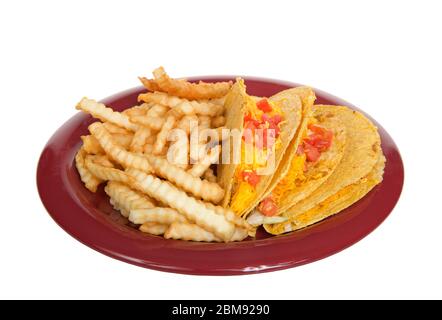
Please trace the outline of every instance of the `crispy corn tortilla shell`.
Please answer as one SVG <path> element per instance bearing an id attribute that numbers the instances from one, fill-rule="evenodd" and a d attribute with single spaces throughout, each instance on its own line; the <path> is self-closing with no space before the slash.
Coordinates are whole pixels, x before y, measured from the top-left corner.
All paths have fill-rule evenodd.
<path id="1" fill-rule="evenodd" d="M 308 169 L 304 174 L 305 179 L 298 184 L 295 188 L 284 193 L 278 203 L 278 214 L 284 212 L 289 208 L 308 196 L 330 177 L 339 164 L 343 156 L 346 142 L 346 130 L 339 118 L 330 114 L 327 110 L 328 109 L 313 107 L 313 118 L 317 120 L 317 124 L 333 132 L 333 141 L 331 147 L 326 151 L 322 153 L 320 158 L 316 163 L 309 165 Z"/>
<path id="2" fill-rule="evenodd" d="M 385 158 L 382 154 L 372 171 L 367 176 L 362 178 L 354 184 L 349 185 L 319 204 L 315 207 L 301 214 L 291 213 L 289 209 L 287 213 L 292 215 L 288 221 L 280 224 L 264 226 L 267 232 L 275 235 L 304 228 L 323 220 L 345 209 L 361 199 L 377 185 L 382 181 L 385 164 Z"/>
<path id="3" fill-rule="evenodd" d="M 290 222 L 295 217 L 307 212 L 322 203 L 348 186 L 356 184 L 363 178 L 368 176 L 373 171 L 375 166 L 380 160 L 382 156 L 382 151 L 380 145 L 380 138 L 376 127 L 365 117 L 361 114 L 346 107 L 340 106 L 317 105 L 314 109 L 324 114 L 324 117 L 335 117 L 339 119 L 345 127 L 346 133 L 346 143 L 344 153 L 339 164 L 329 178 L 317 188 L 310 195 L 289 208 L 282 215 L 288 217 Z M 276 234 L 286 232 L 284 228 L 277 225 L 266 225 L 265 228 L 269 233 Z M 347 201 L 339 200 L 342 195 L 338 197 L 339 202 L 344 201 L 347 207 L 360 198 L 349 196 Z M 331 215 L 320 207 L 319 212 L 315 216 L 319 217 L 321 212 L 326 216 Z M 319 220 L 312 222 L 306 222 L 303 224 L 308 225 Z"/>
<path id="4" fill-rule="evenodd" d="M 226 122 L 224 126 L 230 130 L 237 129 L 242 132 L 243 130 L 243 121 L 246 110 L 247 101 L 246 88 L 242 79 L 238 79 L 226 96 L 224 105 L 226 110 L 225 115 Z M 231 163 L 227 163 L 223 153 L 223 158 L 220 165 L 218 165 L 217 172 L 217 177 L 219 185 L 225 190 L 225 195 L 221 203 L 223 207 L 227 207 L 231 197 L 234 176 L 237 165 Z M 227 160 L 232 161 L 234 152 L 232 146 L 234 145 L 232 135 L 229 138 L 229 143 L 231 147 L 227 156 Z"/>
<path id="5" fill-rule="evenodd" d="M 278 105 L 281 109 L 284 117 L 284 121 L 281 125 L 281 131 L 280 136 L 281 146 L 275 152 L 275 160 L 274 169 L 278 167 L 289 144 L 296 132 L 302 120 L 302 103 L 300 97 L 289 90 L 284 90 L 268 99 Z M 242 133 L 243 120 L 249 98 L 245 91 L 245 86 L 242 80 L 238 80 L 232 88 L 226 98 L 226 127 L 230 129 L 240 128 Z M 226 195 L 222 203 L 224 207 L 228 205 L 233 192 L 234 193 L 238 183 L 234 176 L 237 166 L 236 164 L 221 166 L 219 182 L 226 191 Z M 255 188 L 255 198 L 249 204 L 245 205 L 243 210 L 236 214 L 243 216 L 250 212 L 261 200 L 271 181 L 275 170 L 273 173 L 262 177 L 260 181 Z M 235 151 L 231 150 L 232 154 Z"/>
<path id="6" fill-rule="evenodd" d="M 312 107 L 316 98 L 314 91 L 310 87 L 302 86 L 282 91 L 273 97 L 281 97 L 285 95 L 297 95 L 300 97 L 302 104 L 302 119 L 300 124 L 298 127 L 294 137 L 287 148 L 279 165 L 265 193 L 262 198 L 267 197 L 277 185 L 286 175 L 290 168 L 291 163 L 296 153 L 297 148 L 307 131 L 307 126 L 312 115 Z"/>

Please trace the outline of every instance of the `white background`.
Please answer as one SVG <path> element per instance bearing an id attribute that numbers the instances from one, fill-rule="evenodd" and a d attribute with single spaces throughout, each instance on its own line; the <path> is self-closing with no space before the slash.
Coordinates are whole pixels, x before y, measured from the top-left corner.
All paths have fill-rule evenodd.
<path id="1" fill-rule="evenodd" d="M 441 8 L 437 1 L 305 1 L 256 1 L 156 1 L 149 4 L 145 1 L 0 1 L 0 67 L 1 163 L 0 298 L 208 298 L 248 298 L 252 299 L 299 298 L 442 298 L 442 227 L 440 158 L 441 154 L 442 79 Z M 372 234 L 347 250 L 321 261 L 294 269 L 258 275 L 234 277 L 201 277 L 170 274 L 139 268 L 104 256 L 75 241 L 53 222 L 42 206 L 36 191 L 35 174 L 38 157 L 44 145 L 53 132 L 75 113 L 74 105 L 83 96 L 100 99 L 119 91 L 138 85 L 137 76 L 147 75 L 158 65 L 164 65 L 171 75 L 176 77 L 210 74 L 238 74 L 276 78 L 312 85 L 341 97 L 364 109 L 384 125 L 400 147 L 406 169 L 406 181 L 401 199 L 390 217 Z"/>

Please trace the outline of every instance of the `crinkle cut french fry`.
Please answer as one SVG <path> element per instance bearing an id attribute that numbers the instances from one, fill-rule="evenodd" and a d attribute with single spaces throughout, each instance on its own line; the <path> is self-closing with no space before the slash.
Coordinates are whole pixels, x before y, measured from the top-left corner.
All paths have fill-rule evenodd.
<path id="1" fill-rule="evenodd" d="M 127 151 L 123 148 L 115 143 L 112 138 L 110 134 L 102 124 L 98 123 L 94 123 L 89 126 L 89 130 L 98 141 L 107 154 L 115 161 L 119 163 L 125 167 L 132 167 L 147 172 L 151 172 L 151 167 L 147 159 L 141 155 L 135 154 Z"/>
<path id="2" fill-rule="evenodd" d="M 169 227 L 163 236 L 167 239 L 184 240 L 190 241 L 211 242 L 219 242 L 223 241 L 212 233 L 202 228 L 197 225 L 186 222 L 173 222 Z M 246 238 L 248 234 L 246 230 L 241 228 L 235 228 L 235 231 L 231 237 L 230 241 L 241 241 Z"/>
<path id="3" fill-rule="evenodd" d="M 167 106 L 171 107 L 179 113 L 183 115 L 192 115 L 196 113 L 192 105 L 191 101 L 185 99 L 181 99 L 177 97 L 171 96 L 165 93 L 161 92 L 155 92 L 153 93 L 146 93 L 138 95 L 138 100 L 141 101 L 150 102 Z"/>
<path id="4" fill-rule="evenodd" d="M 142 126 L 148 127 L 156 131 L 161 130 L 165 122 L 165 119 L 159 116 L 154 116 L 142 115 L 136 116 L 138 115 L 130 117 L 131 121 Z"/>
<path id="5" fill-rule="evenodd" d="M 214 234 L 202 228 L 195 224 L 186 223 L 180 222 L 173 222 L 168 228 L 164 234 L 165 239 L 185 240 L 189 241 L 208 242 L 222 242 L 222 240 L 214 235 Z"/>
<path id="6" fill-rule="evenodd" d="M 87 135 L 85 136 L 81 136 L 81 138 L 83 142 L 83 149 L 89 154 L 100 154 L 104 153 L 104 151 L 101 147 L 97 140 L 91 135 Z"/>
<path id="7" fill-rule="evenodd" d="M 159 90 L 170 94 L 176 96 L 189 99 L 205 99 L 218 98 L 226 95 L 232 85 L 231 81 L 227 82 L 205 83 L 201 81 L 198 83 L 191 83 L 185 80 L 172 79 L 168 76 L 163 68 L 160 67 L 153 71 L 154 78 Z"/>
<path id="8" fill-rule="evenodd" d="M 166 224 L 168 225 L 174 222 L 187 222 L 187 219 L 176 210 L 171 208 L 156 207 L 154 208 L 144 209 L 130 210 L 129 220 L 135 224 L 143 224 L 147 222 L 154 222 L 162 224 Z"/>
<path id="9" fill-rule="evenodd" d="M 154 144 L 153 150 L 153 154 L 157 155 L 162 154 L 163 154 L 169 132 L 171 131 L 174 126 L 176 122 L 176 117 L 173 115 L 169 115 L 157 136 L 157 139 Z"/>
<path id="10" fill-rule="evenodd" d="M 147 209 L 155 207 L 155 203 L 148 196 L 141 193 L 132 189 L 126 185 L 122 183 L 114 181 L 109 181 L 106 186 L 105 189 L 106 194 L 111 198 L 111 202 L 116 209 L 121 211 L 124 216 L 128 217 L 131 210 L 143 209 Z"/>
<path id="11" fill-rule="evenodd" d="M 139 77 L 140 82 L 142 83 L 144 87 L 150 91 L 154 92 L 155 91 L 159 91 L 160 89 L 156 82 L 154 80 L 145 78 L 146 77 Z"/>
<path id="12" fill-rule="evenodd" d="M 93 175 L 87 168 L 85 164 L 85 160 L 86 152 L 83 148 L 80 148 L 75 157 L 76 166 L 80 176 L 81 181 L 82 181 L 87 189 L 95 193 L 99 185 L 103 181 Z"/>
<path id="13" fill-rule="evenodd" d="M 166 231 L 168 229 L 169 225 L 162 224 L 151 222 L 147 222 L 139 227 L 139 230 L 145 233 L 148 233 L 154 235 L 163 235 Z"/>
<path id="14" fill-rule="evenodd" d="M 138 129 L 135 133 L 130 146 L 130 151 L 137 153 L 141 153 L 143 151 L 143 147 L 146 143 L 147 138 L 151 135 L 151 131 L 149 128 L 143 127 Z"/>
<path id="15" fill-rule="evenodd" d="M 77 104 L 76 108 L 90 114 L 94 117 L 99 119 L 104 122 L 108 121 L 122 127 L 132 131 L 136 131 L 139 126 L 131 122 L 127 116 L 121 113 L 113 111 L 112 109 L 107 107 L 103 104 L 91 99 L 84 98 Z"/>
<path id="16" fill-rule="evenodd" d="M 137 183 L 133 187 L 147 194 L 151 197 L 180 212 L 190 221 L 213 233 L 225 241 L 229 241 L 232 237 L 235 231 L 235 226 L 222 215 L 220 215 L 209 209 L 203 204 L 192 197 L 188 196 L 185 192 L 178 189 L 170 183 L 148 174 L 142 171 L 134 169 L 130 169 L 126 171 L 136 179 Z"/>
<path id="17" fill-rule="evenodd" d="M 154 172 L 158 175 L 170 181 L 184 190 L 204 200 L 217 203 L 223 199 L 224 195 L 224 191 L 218 184 L 209 182 L 193 176 L 187 172 L 180 168 L 171 164 L 166 160 L 152 155 L 145 155 L 152 167 Z"/>
<path id="18" fill-rule="evenodd" d="M 108 155 L 101 154 L 99 155 L 89 155 L 85 158 L 91 158 L 93 161 L 95 163 L 102 166 L 110 168 L 114 168 L 114 164 L 111 162 L 107 156 Z"/>
<path id="19" fill-rule="evenodd" d="M 103 125 L 111 134 L 127 134 L 131 133 L 131 131 L 117 125 L 110 122 L 104 122 Z"/>
<path id="20" fill-rule="evenodd" d="M 150 103 L 142 103 L 144 104 L 134 106 L 130 108 L 124 110 L 122 113 L 130 117 L 130 116 L 139 115 L 145 115 L 150 109 L 154 104 Z"/>
<path id="21" fill-rule="evenodd" d="M 131 143 L 134 135 L 130 134 L 126 134 L 114 133 L 116 134 L 111 134 L 111 136 L 114 142 L 125 149 L 129 149 Z"/>
<path id="22" fill-rule="evenodd" d="M 171 109 L 167 106 L 158 104 L 154 104 L 149 110 L 146 114 L 146 116 L 151 117 L 162 117 Z"/>
<path id="23" fill-rule="evenodd" d="M 248 224 L 246 220 L 237 215 L 231 210 L 230 209 L 215 205 L 211 203 L 201 201 L 202 204 L 207 208 L 214 211 L 216 214 L 224 216 L 228 221 L 236 225 L 237 227 L 242 228 L 249 230 L 253 229 L 253 227 L 249 224 Z"/>
<path id="24" fill-rule="evenodd" d="M 194 164 L 192 168 L 188 170 L 188 173 L 195 177 L 201 177 L 204 173 L 210 166 L 218 161 L 221 149 L 221 147 L 222 146 L 218 145 L 211 149 L 210 149 L 208 154 L 199 162 L 195 164 Z"/>
<path id="25" fill-rule="evenodd" d="M 94 162 L 94 156 L 86 156 L 85 163 L 88 170 L 95 176 L 100 179 L 105 181 L 110 180 L 124 183 L 128 184 L 133 183 L 133 178 L 125 172 L 121 170 L 110 167 L 104 166 Z"/>
<path id="26" fill-rule="evenodd" d="M 206 170 L 203 174 L 203 178 L 210 182 L 216 183 L 217 182 L 217 178 L 214 173 L 212 169 L 210 167 L 206 169 Z"/>
<path id="27" fill-rule="evenodd" d="M 120 212 L 121 215 L 127 218 L 129 215 L 129 211 L 128 211 L 116 201 L 114 199 L 110 198 L 109 202 L 115 210 Z"/>

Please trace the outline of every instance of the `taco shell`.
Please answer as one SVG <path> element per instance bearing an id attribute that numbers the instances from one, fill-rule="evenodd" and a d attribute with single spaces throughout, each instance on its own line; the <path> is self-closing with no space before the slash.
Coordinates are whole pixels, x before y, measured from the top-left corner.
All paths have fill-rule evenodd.
<path id="1" fill-rule="evenodd" d="M 345 146 L 341 160 L 329 177 L 305 198 L 294 202 L 281 216 L 288 217 L 288 221 L 280 224 L 264 225 L 267 232 L 274 234 L 279 234 L 302 228 L 317 222 L 349 206 L 361 198 L 377 184 L 381 182 L 385 160 L 380 145 L 380 138 L 376 127 L 363 115 L 346 107 L 338 106 L 319 105 L 314 107 L 315 113 L 325 118 L 336 119 L 341 122 L 345 130 Z"/>

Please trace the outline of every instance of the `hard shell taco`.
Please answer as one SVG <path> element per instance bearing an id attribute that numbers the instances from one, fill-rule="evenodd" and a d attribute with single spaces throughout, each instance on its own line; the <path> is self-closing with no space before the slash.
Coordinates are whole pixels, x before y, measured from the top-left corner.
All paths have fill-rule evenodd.
<path id="1" fill-rule="evenodd" d="M 230 148 L 223 147 L 222 161 L 218 168 L 218 182 L 225 190 L 225 196 L 223 200 L 223 206 L 228 206 L 239 216 L 246 216 L 262 198 L 271 182 L 275 172 L 282 160 L 285 152 L 302 121 L 303 113 L 301 98 L 289 90 L 283 91 L 269 98 L 258 98 L 247 95 L 246 88 L 242 79 L 238 79 L 231 89 L 226 98 L 225 104 L 226 110 L 226 127 L 240 134 L 231 134 L 228 140 L 223 140 L 230 143 Z"/>
<path id="2" fill-rule="evenodd" d="M 335 133 L 332 145 L 323 155 L 330 154 L 326 157 L 332 160 L 325 174 L 312 184 L 307 183 L 296 188 L 297 191 L 291 193 L 284 198 L 282 208 L 279 212 L 281 222 L 263 225 L 267 232 L 274 234 L 279 234 L 299 229 L 320 221 L 342 210 L 357 201 L 370 191 L 374 186 L 381 182 L 385 161 L 380 145 L 380 138 L 376 127 L 363 115 L 346 107 L 338 106 L 318 105 L 313 108 L 314 116 L 319 124 L 323 124 Z M 314 176 L 316 172 L 323 174 L 318 162 L 304 173 L 304 177 Z M 342 139 L 337 136 L 338 131 L 344 133 Z"/>

